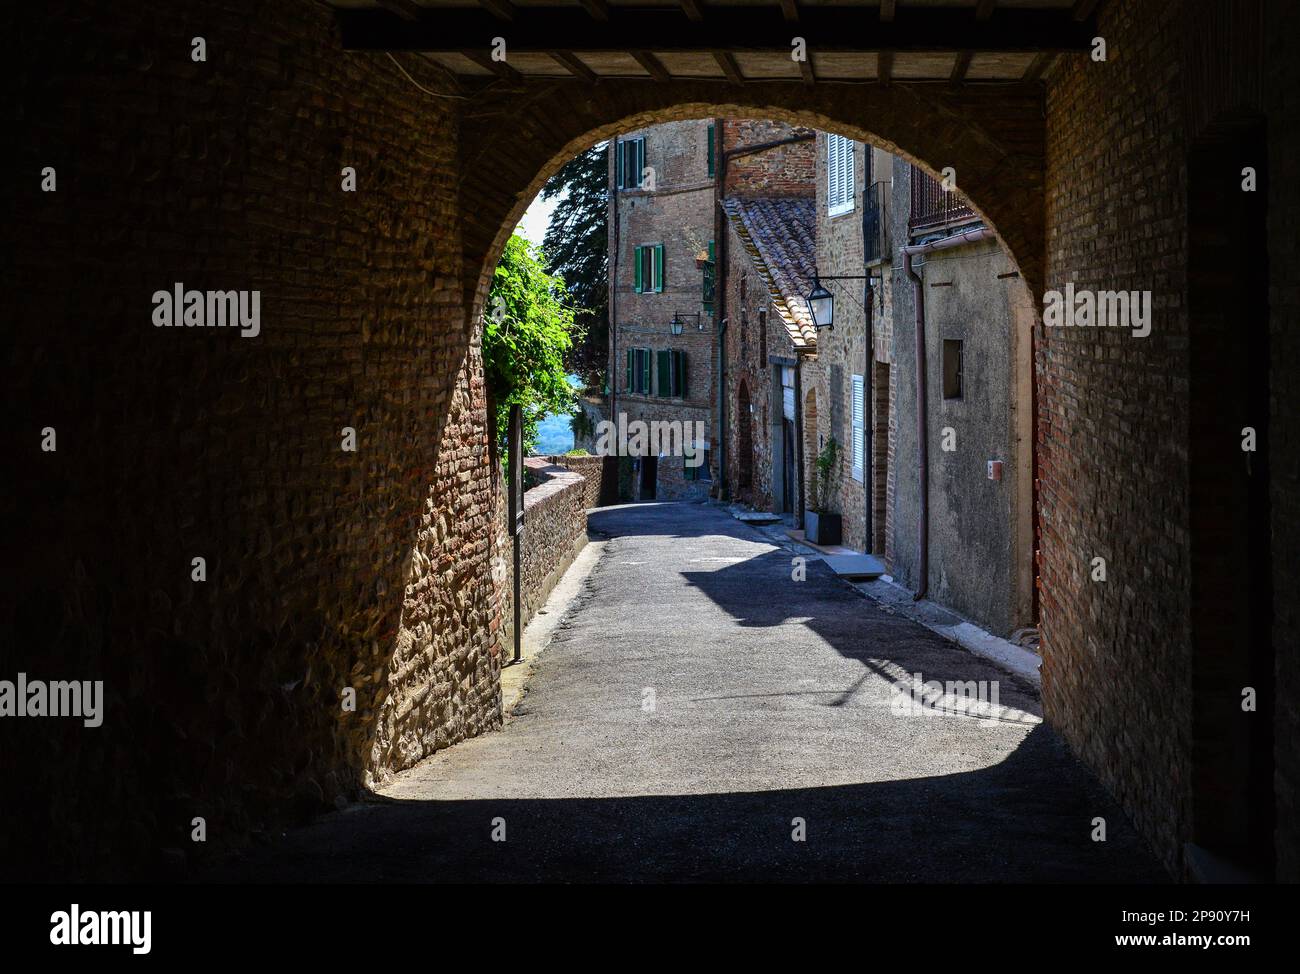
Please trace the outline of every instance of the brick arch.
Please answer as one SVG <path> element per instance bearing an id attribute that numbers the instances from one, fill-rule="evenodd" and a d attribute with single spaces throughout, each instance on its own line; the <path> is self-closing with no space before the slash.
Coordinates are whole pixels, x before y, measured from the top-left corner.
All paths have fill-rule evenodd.
<path id="1" fill-rule="evenodd" d="M 1035 297 L 1042 294 L 1045 266 L 1043 91 L 1038 86 L 836 85 L 806 86 L 794 81 L 725 86 L 706 82 L 655 83 L 628 81 L 604 83 L 588 90 L 569 83 L 553 83 L 528 100 L 523 112 L 510 94 L 490 98 L 460 127 L 461 219 L 466 295 L 471 324 L 479 321 L 496 262 L 515 225 L 550 176 L 580 151 L 622 132 L 664 122 L 711 117 L 759 117 L 831 131 L 876 145 L 935 174 L 949 165 L 956 169 L 959 188 L 997 235 Z"/>

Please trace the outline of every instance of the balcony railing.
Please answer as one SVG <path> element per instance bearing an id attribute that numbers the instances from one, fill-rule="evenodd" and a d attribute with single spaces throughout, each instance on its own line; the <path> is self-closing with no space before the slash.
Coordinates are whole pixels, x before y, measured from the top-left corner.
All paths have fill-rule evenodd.
<path id="1" fill-rule="evenodd" d="M 911 171 L 911 209 L 908 226 L 910 230 L 924 230 L 975 217 L 974 212 L 959 193 L 942 189 L 941 184 L 914 166 Z"/>
<path id="2" fill-rule="evenodd" d="M 890 183 L 877 181 L 865 190 L 864 239 L 865 261 L 869 263 L 889 256 L 891 252 L 891 245 L 888 214 Z"/>

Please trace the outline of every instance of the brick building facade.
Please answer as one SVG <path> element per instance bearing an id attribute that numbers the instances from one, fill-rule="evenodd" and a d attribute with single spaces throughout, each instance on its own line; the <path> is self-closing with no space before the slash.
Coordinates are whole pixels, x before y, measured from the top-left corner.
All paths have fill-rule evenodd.
<path id="1" fill-rule="evenodd" d="M 715 426 L 716 374 L 716 318 L 713 305 L 711 257 L 714 248 L 715 126 L 709 120 L 673 122 L 628 133 L 610 141 L 610 356 L 612 421 L 680 423 L 698 447 L 708 451 Z M 637 498 L 700 499 L 707 497 L 713 478 L 713 457 L 691 467 L 683 455 L 646 455 L 634 458 Z"/>

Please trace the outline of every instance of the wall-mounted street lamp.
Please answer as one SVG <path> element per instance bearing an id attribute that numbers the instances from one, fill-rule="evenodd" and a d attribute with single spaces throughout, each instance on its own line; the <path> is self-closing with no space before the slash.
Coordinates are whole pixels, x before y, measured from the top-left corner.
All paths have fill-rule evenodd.
<path id="1" fill-rule="evenodd" d="M 822 284 L 823 281 L 868 280 L 870 275 L 842 275 L 823 278 L 815 274 L 812 291 L 808 294 L 806 298 L 814 324 L 817 329 L 834 327 L 834 297 Z"/>
<path id="2" fill-rule="evenodd" d="M 682 334 L 687 319 L 693 319 L 696 325 L 698 330 L 703 330 L 700 313 L 690 313 L 676 312 L 670 322 L 670 328 L 671 334 L 677 336 Z"/>

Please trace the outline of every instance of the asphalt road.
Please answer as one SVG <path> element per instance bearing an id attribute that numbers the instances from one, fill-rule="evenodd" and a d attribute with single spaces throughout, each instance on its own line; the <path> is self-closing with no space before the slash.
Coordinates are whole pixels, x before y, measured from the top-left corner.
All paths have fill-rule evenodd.
<path id="1" fill-rule="evenodd" d="M 806 561 L 807 580 L 794 580 L 793 555 L 711 505 L 643 504 L 593 511 L 589 526 L 609 537 L 602 557 L 543 654 L 527 694 L 504 729 L 455 746 L 400 776 L 372 800 L 323 818 L 208 874 L 207 879 L 234 881 L 597 881 L 1162 882 L 1168 879 L 1113 802 L 1044 723 L 1035 690 L 858 593 L 814 559 Z M 934 710 L 896 714 L 896 681 L 918 672 L 923 680 L 998 682 L 996 720 Z M 1106 819 L 1106 842 L 1092 841 L 1096 817 Z"/>

